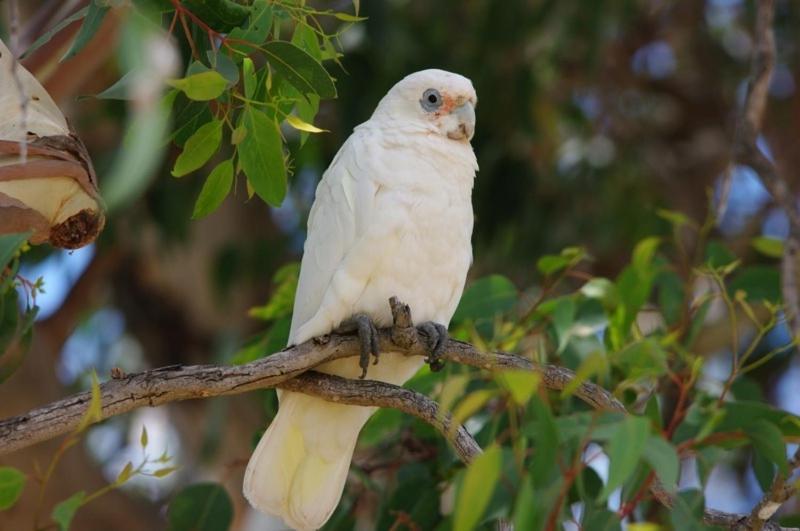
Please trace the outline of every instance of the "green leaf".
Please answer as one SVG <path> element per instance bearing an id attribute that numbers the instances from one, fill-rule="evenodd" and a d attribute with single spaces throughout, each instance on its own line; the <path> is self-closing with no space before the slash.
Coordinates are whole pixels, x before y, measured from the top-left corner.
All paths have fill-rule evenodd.
<path id="1" fill-rule="evenodd" d="M 182 4 L 200 19 L 213 29 L 220 32 L 227 32 L 239 26 L 247 17 L 251 11 L 245 6 L 231 0 L 182 0 Z"/>
<path id="2" fill-rule="evenodd" d="M 172 498 L 167 511 L 168 531 L 226 531 L 230 526 L 233 516 L 233 506 L 230 497 L 222 485 L 214 483 L 202 483 L 185 487 Z"/>
<path id="3" fill-rule="evenodd" d="M 541 380 L 541 375 L 530 371 L 514 370 L 500 372 L 496 377 L 501 384 L 509 391 L 515 403 L 519 405 L 523 405 L 527 404 L 533 394 L 537 389 Z"/>
<path id="4" fill-rule="evenodd" d="M 531 462 L 531 472 L 533 479 L 533 483 L 536 488 L 542 488 L 553 483 L 553 473 L 558 471 L 557 466 L 560 440 L 556 422 L 550 409 L 540 398 L 534 397 L 530 404 L 531 408 L 535 415 L 536 423 L 536 429 L 533 435 L 534 456 Z"/>
<path id="5" fill-rule="evenodd" d="M 243 61 L 242 65 L 244 84 L 244 89 L 246 98 L 251 99 L 254 97 L 256 91 L 257 79 L 253 61 L 247 56 Z"/>
<path id="6" fill-rule="evenodd" d="M 236 85 L 239 80 L 239 71 L 237 66 L 231 58 L 225 53 L 220 51 L 216 52 L 210 50 L 206 52 L 209 63 L 215 71 L 219 72 L 232 85 Z"/>
<path id="7" fill-rule="evenodd" d="M 59 531 L 68 531 L 72 520 L 75 514 L 82 504 L 86 496 L 85 491 L 80 491 L 56 505 L 53 509 L 52 514 L 52 518 L 59 526 Z"/>
<path id="8" fill-rule="evenodd" d="M 297 262 L 291 262 L 278 269 L 274 275 L 272 281 L 275 286 L 273 293 L 266 305 L 258 307 L 251 308 L 247 315 L 267 321 L 271 321 L 280 317 L 291 315 L 300 271 L 300 264 Z"/>
<path id="9" fill-rule="evenodd" d="M 524 478 L 521 486 L 519 490 L 515 501 L 514 520 L 514 529 L 525 530 L 536 529 L 536 519 L 535 509 L 536 495 L 530 478 Z"/>
<path id="10" fill-rule="evenodd" d="M 367 20 L 367 17 L 359 17 L 359 16 L 341 12 L 336 12 L 338 13 L 334 13 L 334 17 L 340 20 L 347 22 L 358 22 L 362 21 Z"/>
<path id="11" fill-rule="evenodd" d="M 37 307 L 30 308 L 21 314 L 19 308 L 17 291 L 9 286 L 4 293 L 0 294 L 0 383 L 9 378 L 21 365 L 30 346 L 32 335 L 32 326 L 38 311 Z"/>
<path id="12" fill-rule="evenodd" d="M 672 492 L 677 487 L 677 483 L 680 465 L 678 455 L 674 447 L 667 441 L 661 437 L 656 435 L 651 435 L 646 441 L 643 452 L 643 457 L 657 475 L 666 489 Z"/>
<path id="13" fill-rule="evenodd" d="M 683 213 L 682 212 L 664 209 L 660 209 L 656 211 L 657 215 L 663 219 L 669 222 L 675 227 L 680 227 L 690 222 L 690 218 Z"/>
<path id="14" fill-rule="evenodd" d="M 142 448 L 146 448 L 148 444 L 149 440 L 148 433 L 146 428 L 143 424 L 142 429 L 140 436 L 140 444 Z"/>
<path id="15" fill-rule="evenodd" d="M 784 246 L 784 242 L 780 239 L 762 236 L 754 238 L 751 242 L 751 244 L 757 251 L 766 256 L 774 258 L 780 258 L 783 256 Z"/>
<path id="16" fill-rule="evenodd" d="M 625 482 L 633 473 L 643 453 L 649 432 L 649 422 L 646 418 L 638 417 L 628 417 L 621 423 L 613 434 L 608 444 L 607 451 L 610 460 L 608 480 L 603 490 L 602 498 L 606 499 L 614 490 Z"/>
<path id="17" fill-rule="evenodd" d="M 153 472 L 152 471 L 152 475 L 157 478 L 162 478 L 167 476 L 171 474 L 175 471 L 179 469 L 179 467 L 172 467 L 167 467 L 158 469 Z"/>
<path id="18" fill-rule="evenodd" d="M 702 522 L 704 510 L 704 500 L 703 493 L 697 489 L 679 492 L 675 499 L 675 504 L 673 508 L 669 513 L 672 524 L 672 529 L 684 531 L 704 531 L 718 528 L 706 526 Z"/>
<path id="19" fill-rule="evenodd" d="M 8 509 L 16 503 L 21 495 L 25 485 L 26 477 L 22 472 L 14 468 L 3 465 L 0 469 L 0 511 Z"/>
<path id="20" fill-rule="evenodd" d="M 539 258 L 537 265 L 538 270 L 545 276 L 549 276 L 568 268 L 576 265 L 587 257 L 586 251 L 580 247 L 567 247 L 561 251 L 560 255 L 545 255 Z"/>
<path id="21" fill-rule="evenodd" d="M 788 463 L 786 453 L 786 447 L 781 430 L 772 423 L 764 419 L 757 419 L 744 431 L 752 442 L 755 450 L 770 461 L 776 464 L 783 475 L 787 475 L 789 471 Z"/>
<path id="22" fill-rule="evenodd" d="M 102 395 L 98 379 L 95 371 L 93 370 L 91 374 L 91 382 L 90 401 L 88 407 L 77 428 L 76 429 L 76 433 L 80 433 L 90 425 L 102 420 Z"/>
<path id="23" fill-rule="evenodd" d="M 618 515 L 614 512 L 606 508 L 589 505 L 585 511 L 581 529 L 584 531 L 622 531 L 621 523 Z"/>
<path id="24" fill-rule="evenodd" d="M 502 452 L 498 446 L 492 445 L 484 453 L 479 456 L 470 464 L 465 473 L 458 492 L 455 508 L 453 530 L 458 531 L 468 531 L 475 529 L 488 505 L 500 475 L 502 460 Z"/>
<path id="25" fill-rule="evenodd" d="M 310 123 L 306 122 L 297 116 L 293 115 L 286 115 L 286 122 L 295 129 L 306 132 L 313 133 L 317 133 L 328 132 L 325 130 L 317 127 Z"/>
<path id="26" fill-rule="evenodd" d="M 133 473 L 133 465 L 129 460 L 124 467 L 120 472 L 117 477 L 115 483 L 119 485 L 123 484 L 129 480 Z"/>
<path id="27" fill-rule="evenodd" d="M 657 237 L 649 237 L 639 241 L 633 251 L 632 262 L 633 267 L 642 272 L 648 272 L 656 251 L 661 242 L 661 239 Z"/>
<path id="28" fill-rule="evenodd" d="M 754 266 L 741 269 L 734 279 L 728 286 L 729 293 L 733 296 L 739 290 L 746 292 L 746 299 L 751 302 L 755 301 L 766 300 L 772 302 L 776 302 L 781 299 L 780 280 L 780 273 L 775 267 L 765 266 Z"/>
<path id="29" fill-rule="evenodd" d="M 201 127 L 187 140 L 181 153 L 176 160 L 172 173 L 173 177 L 180 177 L 198 169 L 204 165 L 217 151 L 221 142 L 223 121 L 214 119 Z"/>
<path id="30" fill-rule="evenodd" d="M 454 426 L 458 426 L 471 417 L 483 407 L 490 399 L 494 397 L 496 393 L 490 389 L 480 389 L 466 395 L 453 410 L 452 417 Z"/>
<path id="31" fill-rule="evenodd" d="M 89 5 L 85 18 L 71 46 L 61 59 L 63 61 L 79 53 L 92 38 L 99 28 L 105 16 L 109 10 L 108 6 L 96 0 L 92 0 Z"/>
<path id="32" fill-rule="evenodd" d="M 228 85 L 228 81 L 218 72 L 213 70 L 197 73 L 184 78 L 168 80 L 167 83 L 171 86 L 180 90 L 190 99 L 197 101 L 205 101 L 212 100 L 220 96 Z"/>
<path id="33" fill-rule="evenodd" d="M 75 21 L 83 19 L 87 14 L 89 10 L 89 6 L 87 6 L 82 8 L 60 22 L 52 28 L 43 34 L 33 42 L 31 46 L 22 54 L 20 58 L 23 59 L 33 53 L 45 44 L 51 40 L 53 36 Z"/>
<path id="34" fill-rule="evenodd" d="M 241 123 L 247 130 L 247 135 L 237 147 L 242 169 L 258 195 L 270 205 L 279 206 L 285 196 L 287 188 L 287 177 L 283 154 L 283 144 L 277 123 L 271 119 L 263 112 L 248 104 L 242 114 Z"/>
<path id="35" fill-rule="evenodd" d="M 4 270 L 9 263 L 26 240 L 30 237 L 31 233 L 27 232 L 28 233 L 19 233 L 0 235 L 0 271 Z"/>
<path id="36" fill-rule="evenodd" d="M 196 219 L 201 218 L 216 210 L 230 192 L 233 182 L 233 175 L 234 169 L 232 160 L 229 159 L 217 165 L 208 176 L 201 191 L 194 208 L 192 219 Z"/>
<path id="37" fill-rule="evenodd" d="M 468 287 L 461 299 L 453 318 L 454 323 L 469 319 L 475 320 L 484 319 L 493 319 L 497 314 L 505 312 L 514 307 L 517 301 L 518 295 L 517 289 L 509 279 L 501 275 L 491 275 L 477 280 Z"/>
<path id="38" fill-rule="evenodd" d="M 231 30 L 228 36 L 234 49 L 241 53 L 248 53 L 252 51 L 252 46 L 245 45 L 238 41 L 244 41 L 256 46 L 263 44 L 269 34 L 272 24 L 273 13 L 272 6 L 265 0 L 256 0 L 251 7 L 251 14 L 249 23 L 245 28 L 237 27 Z"/>
<path id="39" fill-rule="evenodd" d="M 337 94 L 333 80 L 323 66 L 304 50 L 288 42 L 280 41 L 272 41 L 264 45 L 263 50 L 270 64 L 276 72 L 284 77 L 303 94 L 316 94 L 323 98 L 335 98 Z"/>
<path id="40" fill-rule="evenodd" d="M 131 99 L 130 88 L 133 81 L 140 72 L 130 71 L 125 74 L 116 82 L 101 92 L 95 95 L 94 97 L 100 99 L 125 100 Z"/>

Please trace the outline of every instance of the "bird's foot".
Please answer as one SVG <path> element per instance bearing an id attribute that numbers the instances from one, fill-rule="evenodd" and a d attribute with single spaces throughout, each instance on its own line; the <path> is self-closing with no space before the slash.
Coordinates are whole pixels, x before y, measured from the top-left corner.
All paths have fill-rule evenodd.
<path id="1" fill-rule="evenodd" d="M 441 358 L 441 354 L 448 339 L 448 332 L 446 327 L 441 324 L 430 321 L 418 325 L 418 329 L 427 337 L 428 346 L 430 350 L 427 358 L 425 358 L 425 362 L 429 364 L 431 371 L 436 372 L 440 371 L 444 367 L 444 363 Z"/>
<path id="2" fill-rule="evenodd" d="M 366 378 L 370 355 L 374 356 L 374 364 L 378 364 L 379 355 L 378 332 L 372 320 L 365 314 L 356 314 L 343 322 L 335 331 L 339 333 L 350 333 L 357 332 L 360 343 L 359 367 L 363 370 L 360 379 Z"/>

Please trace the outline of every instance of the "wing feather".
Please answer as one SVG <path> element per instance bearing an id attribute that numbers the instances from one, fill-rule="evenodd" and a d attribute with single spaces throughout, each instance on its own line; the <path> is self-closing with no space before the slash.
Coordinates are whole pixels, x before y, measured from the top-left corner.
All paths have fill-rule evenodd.
<path id="1" fill-rule="evenodd" d="M 344 306 L 355 301 L 355 297 L 347 296 L 363 288 L 360 284 L 361 280 L 346 274 L 345 262 L 348 255 L 357 245 L 364 232 L 364 219 L 371 211 L 370 197 L 374 198 L 375 183 L 368 177 L 373 170 L 362 152 L 369 149 L 367 136 L 357 130 L 344 144 L 325 173 L 316 190 L 316 197 L 309 216 L 307 238 L 305 244 L 290 333 L 290 344 L 296 344 L 316 335 L 327 333 L 342 319 L 337 312 L 331 312 L 332 306 Z"/>

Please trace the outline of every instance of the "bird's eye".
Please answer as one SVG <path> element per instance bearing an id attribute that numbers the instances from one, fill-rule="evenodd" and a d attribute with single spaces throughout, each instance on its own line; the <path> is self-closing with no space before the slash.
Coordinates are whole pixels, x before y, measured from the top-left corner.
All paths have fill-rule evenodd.
<path id="1" fill-rule="evenodd" d="M 420 101 L 422 108 L 426 111 L 430 112 L 434 111 L 440 107 L 442 103 L 442 98 L 440 93 L 436 89 L 430 88 L 424 92 Z"/>

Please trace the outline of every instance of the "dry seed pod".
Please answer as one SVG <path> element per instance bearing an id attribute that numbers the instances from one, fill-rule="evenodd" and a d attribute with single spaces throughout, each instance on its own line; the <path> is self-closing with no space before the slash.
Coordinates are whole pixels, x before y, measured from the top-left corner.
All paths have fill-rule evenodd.
<path id="1" fill-rule="evenodd" d="M 7 46 L 0 39 L 0 234 L 32 231 L 31 243 L 47 242 L 56 247 L 75 249 L 91 243 L 102 230 L 105 220 L 93 167 L 84 145 L 72 130 L 60 110 L 50 96 L 32 74 L 15 61 Z M 22 111 L 19 84 L 27 101 L 26 112 Z M 24 161 L 21 151 L 22 143 L 27 143 Z"/>

